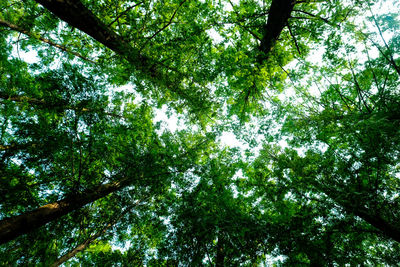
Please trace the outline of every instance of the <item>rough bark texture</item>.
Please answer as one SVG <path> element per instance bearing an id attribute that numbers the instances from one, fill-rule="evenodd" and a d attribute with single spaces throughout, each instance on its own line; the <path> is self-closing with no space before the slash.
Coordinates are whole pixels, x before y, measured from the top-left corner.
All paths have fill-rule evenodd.
<path id="1" fill-rule="evenodd" d="M 44 225 L 69 213 L 70 212 L 80 208 L 85 205 L 105 196 L 122 188 L 127 185 L 126 180 L 123 181 L 102 185 L 93 190 L 88 190 L 76 196 L 63 199 L 59 201 L 45 205 L 34 210 L 14 217 L 4 219 L 0 221 L 0 244 L 5 243 L 17 237 L 32 231 Z"/>
<path id="2" fill-rule="evenodd" d="M 42 5 L 61 19 L 67 22 L 72 26 L 75 27 L 91 36 L 98 41 L 108 47 L 112 50 L 121 52 L 121 50 L 124 50 L 126 44 L 123 42 L 121 37 L 114 32 L 103 23 L 89 10 L 78 0 L 35 0 Z"/>
<path id="3" fill-rule="evenodd" d="M 283 29 L 287 24 L 289 18 L 295 4 L 295 0 L 272 0 L 271 6 L 269 12 L 267 23 L 263 28 L 263 37 L 260 45 L 260 49 L 263 54 L 259 57 L 259 61 L 261 62 L 267 59 L 270 52 L 277 39 L 278 39 Z"/>

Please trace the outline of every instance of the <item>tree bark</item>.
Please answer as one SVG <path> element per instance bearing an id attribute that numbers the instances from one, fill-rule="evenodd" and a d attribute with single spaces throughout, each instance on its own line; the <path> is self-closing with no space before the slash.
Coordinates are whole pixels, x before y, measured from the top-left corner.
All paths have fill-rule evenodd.
<path id="1" fill-rule="evenodd" d="M 3 100 L 7 100 L 15 102 L 25 102 L 30 104 L 39 105 L 45 105 L 45 101 L 43 99 L 39 99 L 25 96 L 17 95 L 12 95 L 2 92 L 0 92 L 0 101 Z"/>
<path id="2" fill-rule="evenodd" d="M 217 251 L 215 265 L 217 267 L 222 267 L 226 266 L 224 265 L 225 257 L 225 253 L 223 245 L 223 241 L 221 237 L 221 235 L 218 236 Z"/>
<path id="3" fill-rule="evenodd" d="M 4 103 L 6 101 L 10 101 L 20 103 L 27 103 L 34 106 L 45 109 L 63 110 L 73 110 L 77 112 L 93 112 L 117 118 L 126 118 L 126 116 L 115 113 L 107 112 L 103 109 L 94 109 L 79 105 L 70 105 L 65 101 L 61 100 L 51 103 L 44 101 L 46 100 L 27 96 L 16 95 L 12 95 L 0 92 L 0 103 Z M 1 146 L 0 144 L 0 151 L 9 149 L 14 147 L 9 145 Z"/>
<path id="4" fill-rule="evenodd" d="M 400 242 L 400 228 L 394 225 L 386 220 L 381 216 L 375 212 L 369 213 L 371 212 L 366 211 L 362 208 L 358 209 L 354 209 L 354 214 L 361 218 L 376 228 L 380 230 L 383 234 L 392 239 L 398 242 Z"/>
<path id="5" fill-rule="evenodd" d="M 102 230 L 101 230 L 71 250 L 59 258 L 52 264 L 49 266 L 54 267 L 56 267 L 62 264 L 75 256 L 75 255 L 84 250 L 94 241 L 107 231 L 109 228 L 115 224 L 115 222 L 107 224 Z"/>
<path id="6" fill-rule="evenodd" d="M 50 203 L 36 209 L 14 217 L 7 218 L 0 221 L 0 244 L 5 243 L 17 237 L 30 232 L 42 226 L 67 214 L 84 206 L 85 205 L 116 191 L 121 189 L 129 184 L 127 180 L 125 179 L 120 181 L 102 185 L 93 190 L 87 190 L 73 197 L 68 197 L 56 202 Z"/>
<path id="7" fill-rule="evenodd" d="M 267 23 L 263 26 L 263 35 L 260 46 L 259 50 L 263 53 L 259 58 L 260 63 L 265 60 L 268 59 L 270 51 L 272 50 L 273 46 L 279 37 L 283 29 L 287 24 L 291 13 L 293 10 L 296 0 L 272 0 L 271 6 L 269 12 Z"/>

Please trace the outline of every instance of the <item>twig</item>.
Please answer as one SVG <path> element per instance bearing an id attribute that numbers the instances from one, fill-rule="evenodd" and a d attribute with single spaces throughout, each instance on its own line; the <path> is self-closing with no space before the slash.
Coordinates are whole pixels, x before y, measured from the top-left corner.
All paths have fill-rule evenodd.
<path id="1" fill-rule="evenodd" d="M 290 26 L 288 22 L 287 26 L 289 30 L 289 32 L 291 36 L 294 41 L 296 48 L 299 54 L 300 56 L 301 54 L 296 38 L 294 37 L 296 36 L 294 36 Z"/>
<path id="2" fill-rule="evenodd" d="M 129 7 L 124 11 L 119 14 L 112 22 L 107 25 L 107 27 L 109 27 L 113 25 L 116 21 L 130 10 L 134 8 L 139 5 L 143 4 L 146 1 L 141 1 L 143 2 L 140 2 L 134 5 Z"/>
<path id="3" fill-rule="evenodd" d="M 143 45 L 141 50 L 145 47 L 150 40 L 151 40 L 162 31 L 168 27 L 172 22 L 176 14 L 179 9 L 186 1 L 187 0 L 182 0 L 179 5 L 175 11 L 174 12 L 169 21 L 161 28 L 157 31 L 150 37 L 147 40 Z"/>
<path id="4" fill-rule="evenodd" d="M 30 37 L 41 41 L 59 49 L 63 51 L 76 56 L 86 61 L 96 64 L 96 62 L 88 58 L 83 56 L 80 54 L 76 52 L 72 51 L 66 47 L 58 44 L 48 39 L 41 36 L 39 35 L 41 34 L 31 32 L 17 25 L 11 23 L 0 18 L 0 25 L 5 26 L 13 30 L 26 35 Z"/>

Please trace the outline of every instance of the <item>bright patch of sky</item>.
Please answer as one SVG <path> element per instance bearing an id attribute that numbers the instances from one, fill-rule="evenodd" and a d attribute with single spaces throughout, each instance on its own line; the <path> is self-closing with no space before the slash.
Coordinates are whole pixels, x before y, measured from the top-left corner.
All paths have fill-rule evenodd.
<path id="1" fill-rule="evenodd" d="M 26 63 L 30 64 L 37 63 L 39 62 L 39 58 L 37 56 L 37 51 L 33 50 L 31 50 L 21 49 L 19 43 L 19 38 L 12 37 L 7 40 L 7 41 L 15 44 L 11 53 L 11 56 L 15 58 L 18 58 L 25 61 Z"/>

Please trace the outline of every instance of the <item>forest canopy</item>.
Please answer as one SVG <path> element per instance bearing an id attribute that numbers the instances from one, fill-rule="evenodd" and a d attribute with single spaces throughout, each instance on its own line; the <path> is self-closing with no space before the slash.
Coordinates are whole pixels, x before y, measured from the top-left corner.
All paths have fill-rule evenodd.
<path id="1" fill-rule="evenodd" d="M 1 0 L 0 9 L 0 266 L 332 266 L 394 266 L 400 262 L 400 4 L 390 0 L 152 0 L 134 1 L 112 0 Z M 158 118 L 177 120 L 178 127 L 168 127 L 168 120 Z M 235 143 L 227 141 L 234 135 Z"/>

